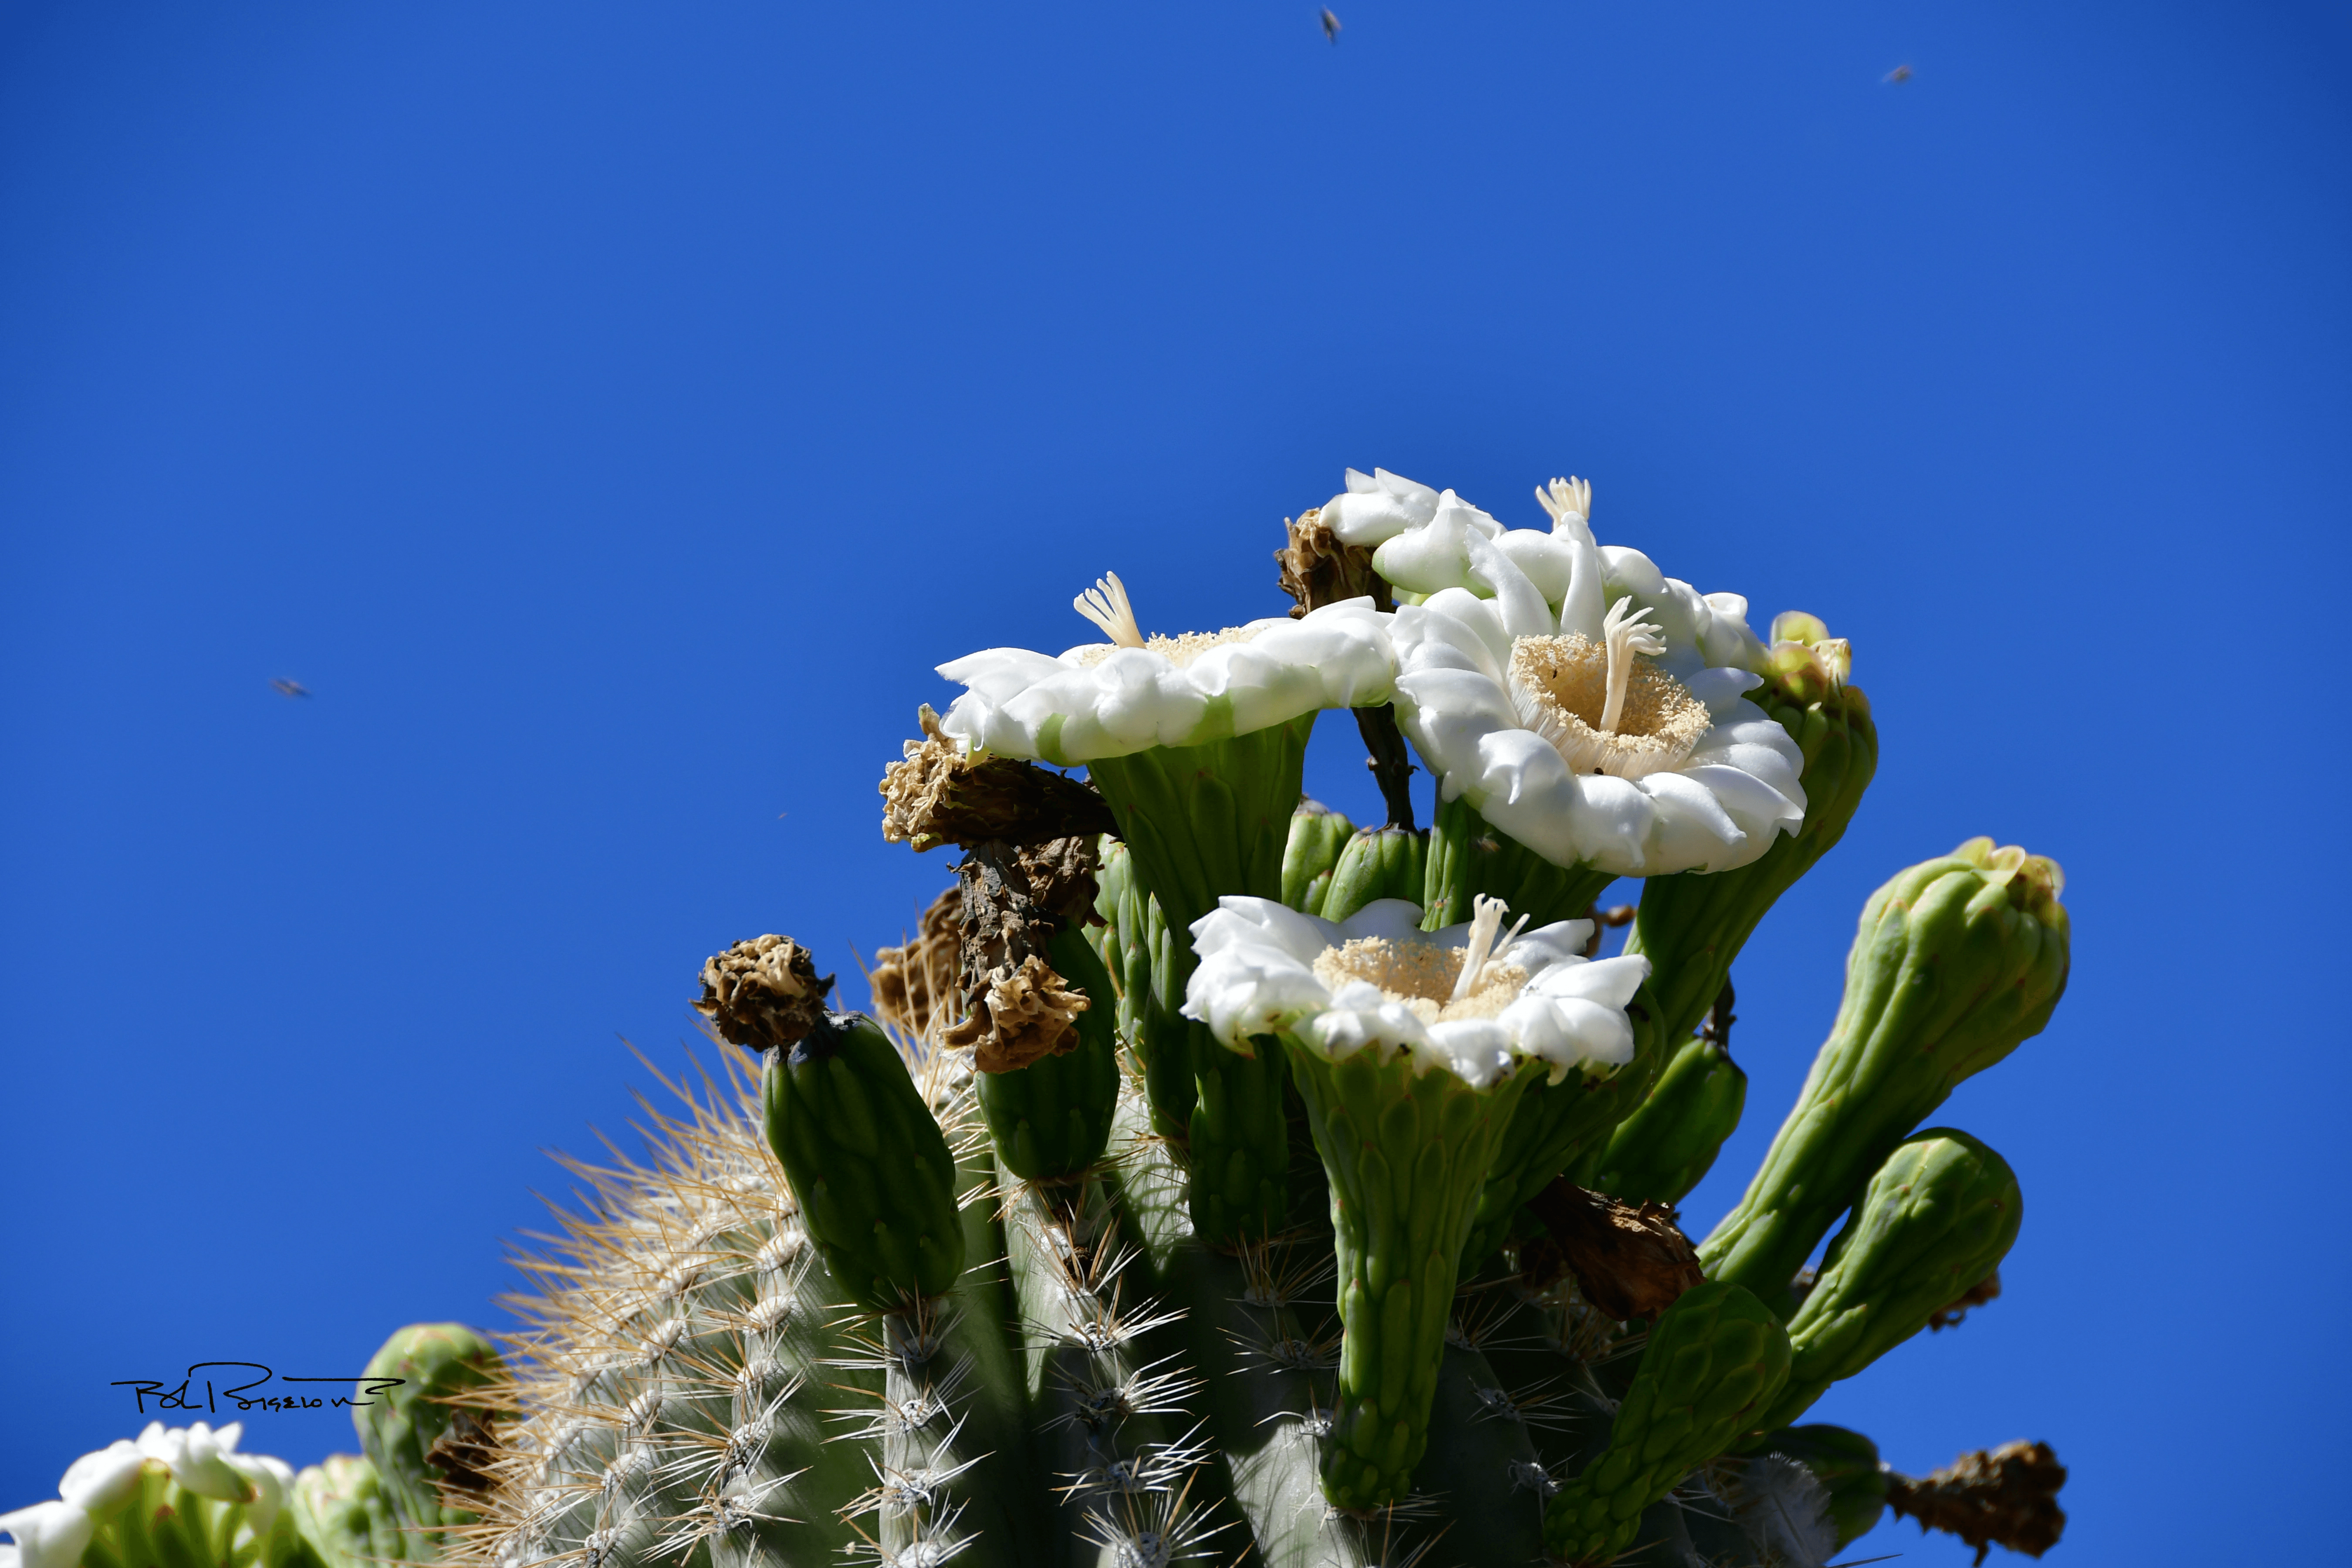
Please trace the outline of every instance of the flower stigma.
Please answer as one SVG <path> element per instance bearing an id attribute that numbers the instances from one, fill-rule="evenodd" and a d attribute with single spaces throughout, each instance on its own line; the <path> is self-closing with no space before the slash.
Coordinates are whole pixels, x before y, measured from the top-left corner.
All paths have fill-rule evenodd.
<path id="1" fill-rule="evenodd" d="M 1119 648 L 1144 649 L 1166 658 L 1177 668 L 1187 667 L 1209 649 L 1227 644 L 1251 641 L 1257 630 L 1248 626 L 1228 627 L 1214 633 L 1186 632 L 1172 637 L 1158 633 L 1147 637 L 1141 633 L 1128 594 L 1117 573 L 1108 573 L 1089 590 L 1074 598 L 1073 609 L 1104 631 L 1110 642 L 1086 649 L 1078 657 L 1082 666 L 1099 665 Z"/>
<path id="2" fill-rule="evenodd" d="M 1513 644 L 1507 669 L 1508 693 L 1521 721 L 1552 745 L 1575 772 L 1635 779 L 1681 765 L 1713 723 L 1707 706 L 1652 661 L 1666 649 L 1658 629 L 1645 622 L 1651 613 L 1623 597 L 1612 605 L 1603 622 L 1603 642 L 1598 646 L 1580 634 L 1520 637 Z"/>
<path id="3" fill-rule="evenodd" d="M 1546 486 L 1538 486 L 1535 491 L 1536 498 L 1553 521 L 1553 529 L 1556 533 L 1572 518 L 1576 523 L 1590 526 L 1592 488 L 1590 482 L 1572 476 L 1565 479 L 1555 478 Z"/>

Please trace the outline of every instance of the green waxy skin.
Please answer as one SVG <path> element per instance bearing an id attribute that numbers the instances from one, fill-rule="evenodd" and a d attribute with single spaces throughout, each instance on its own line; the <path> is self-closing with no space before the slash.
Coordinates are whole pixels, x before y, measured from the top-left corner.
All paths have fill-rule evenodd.
<path id="1" fill-rule="evenodd" d="M 1644 1101 L 1616 1129 L 1598 1160 L 1592 1180 L 1582 1184 L 1630 1202 L 1677 1203 L 1703 1179 L 1741 1117 L 1747 1077 L 1720 1045 L 1697 1037 L 1686 1040 L 1669 1061 Z"/>
<path id="2" fill-rule="evenodd" d="M 1658 1007 L 1645 982 L 1626 1010 L 1636 1038 L 1633 1059 L 1616 1068 L 1569 1073 L 1557 1084 L 1538 1080 L 1522 1097 L 1504 1134 L 1482 1191 L 1463 1267 L 1472 1270 L 1491 1258 L 1510 1236 L 1524 1205 L 1553 1180 L 1603 1145 L 1612 1131 L 1643 1102 L 1664 1057 Z"/>
<path id="3" fill-rule="evenodd" d="M 2013 1243 L 2021 1222 L 2021 1197 L 2014 1173 L 1998 1153 L 1965 1132 L 1935 1128 L 1903 1142 L 1874 1175 L 1849 1219 L 1830 1247 L 1817 1281 L 1788 1327 L 1793 1355 L 1790 1381 L 1767 1421 L 1784 1426 L 1811 1406 L 1834 1382 L 1854 1375 L 1925 1327 L 1930 1317 L 1992 1273 Z"/>
<path id="4" fill-rule="evenodd" d="M 109 1511 L 94 1516 L 95 1529 L 79 1568 L 333 1568 L 316 1544 L 302 1532 L 293 1507 L 280 1507 L 263 1531 L 252 1528 L 261 1520 L 258 1492 L 241 1502 L 202 1496 L 178 1485 L 163 1464 L 152 1460 L 142 1468 L 131 1494 Z M 406 1541 L 394 1530 L 388 1543 L 400 1552 Z"/>
<path id="5" fill-rule="evenodd" d="M 1058 973 L 1087 995 L 1090 1005 L 1076 1018 L 1076 1047 L 1010 1072 L 977 1074 L 976 1098 L 1003 1163 L 1015 1174 L 1032 1181 L 1065 1179 L 1087 1171 L 1101 1157 L 1109 1137 L 1120 1082 L 1117 1054 L 1117 1015 L 1114 987 L 1086 931 L 1066 924 L 1046 943 L 1046 960 Z"/>
<path id="6" fill-rule="evenodd" d="M 1582 917 L 1615 876 L 1586 868 L 1559 868 L 1489 825 L 1465 799 L 1439 799 L 1428 841 L 1422 902 L 1424 910 L 1423 929 L 1435 931 L 1471 919 L 1476 896 L 1503 898 L 1514 917 L 1527 915 L 1530 928 Z"/>
<path id="7" fill-rule="evenodd" d="M 1660 1316 L 1612 1425 L 1607 1447 L 1551 1500 L 1546 1512 L 1545 1542 L 1554 1557 L 1580 1565 L 1607 1563 L 1636 1541 L 1643 1511 L 1664 1498 L 1696 1466 L 1720 1453 L 1763 1412 L 1787 1380 L 1790 1356 L 1788 1338 L 1774 1317 L 1748 1290 L 1712 1279 L 1687 1291 Z"/>
<path id="8" fill-rule="evenodd" d="M 2068 923 L 2053 863 L 1979 839 L 1899 874 L 1872 896 L 1850 955 L 1844 995 L 1832 1032 L 1816 1057 L 1802 1091 L 1742 1200 L 1699 1247 L 1708 1278 L 1740 1282 L 1780 1306 L 1796 1270 L 1895 1146 L 1967 1077 L 1995 1064 L 2045 1025 L 2063 989 L 2068 971 Z"/>
<path id="9" fill-rule="evenodd" d="M 1483 1180 L 1517 1099 L 1540 1068 L 1531 1064 L 1486 1089 L 1475 1089 L 1444 1068 L 1417 1072 L 1409 1053 L 1383 1064 L 1370 1047 L 1336 1062 L 1287 1036 L 1283 1040 L 1328 1179 L 1342 1329 L 1336 1412 L 1322 1461 L 1326 1497 L 1337 1507 L 1364 1509 L 1395 1502 L 1407 1495 L 1423 1452 L 1457 1275 Z"/>
<path id="10" fill-rule="evenodd" d="M 1109 805 L 1130 855 L 1136 886 L 1157 900 L 1165 914 L 1168 941 L 1152 944 L 1153 989 L 1172 1015 L 1178 1010 L 1195 962 L 1190 944 L 1190 928 L 1228 894 L 1279 899 L 1284 857 L 1300 790 L 1306 745 L 1314 713 L 1249 733 L 1193 747 L 1159 747 L 1088 763 L 1088 773 Z M 1186 1129 L 1192 1168 L 1191 1203 L 1195 1228 L 1206 1238 L 1222 1243 L 1279 1231 L 1287 1223 L 1289 1149 L 1281 1058 L 1272 1051 L 1245 1056 L 1225 1049 L 1197 1025 L 1187 1031 L 1197 1094 Z"/>
<path id="11" fill-rule="evenodd" d="M 1325 896 L 1341 852 L 1355 830 L 1349 818 L 1310 799 L 1302 802 L 1292 816 L 1283 860 L 1281 900 L 1289 907 L 1309 914 L 1323 915 Z"/>
<path id="12" fill-rule="evenodd" d="M 1833 1426 L 1813 1424 L 1789 1427 L 1771 1433 L 1754 1446 L 1760 1452 L 1780 1452 L 1806 1465 L 1830 1493 L 1830 1513 L 1841 1549 L 1874 1528 L 1884 1513 L 1888 1485 L 1876 1446 L 1864 1435 Z"/>
<path id="13" fill-rule="evenodd" d="M 1116 994 L 1118 1033 L 1143 1072 L 1155 1134 L 1181 1140 L 1186 1137 L 1197 1096 L 1192 1063 L 1192 1032 L 1200 1026 L 1181 1016 L 1181 987 L 1171 994 L 1166 987 L 1178 962 L 1160 903 L 1138 882 L 1133 859 L 1124 842 L 1108 835 L 1100 838 L 1097 910 L 1105 923 L 1089 931 Z"/>
<path id="14" fill-rule="evenodd" d="M 1696 1029 L 1730 973 L 1733 961 L 1771 905 L 1840 840 L 1875 772 L 1878 744 L 1868 700 L 1850 684 L 1825 690 L 1809 670 L 1799 668 L 1777 674 L 1751 696 L 1794 740 L 1805 760 L 1800 778 L 1807 798 L 1804 822 L 1797 833 L 1779 836 L 1759 859 L 1745 867 L 1711 875 L 1687 872 L 1648 879 L 1643 883 L 1636 921 L 1625 951 L 1648 955 L 1670 1037 L 1680 1041 Z"/>
<path id="15" fill-rule="evenodd" d="M 415 1324 L 394 1332 L 366 1366 L 364 1378 L 403 1380 L 352 1409 L 360 1438 L 376 1475 L 380 1496 L 406 1537 L 403 1557 L 414 1563 L 430 1563 L 440 1559 L 446 1527 L 473 1522 L 475 1514 L 444 1505 L 438 1489 L 446 1471 L 426 1456 L 459 1418 L 459 1411 L 446 1401 L 488 1386 L 503 1373 L 501 1360 L 488 1340 L 459 1323 Z"/>
<path id="16" fill-rule="evenodd" d="M 335 1455 L 299 1473 L 288 1502 L 298 1530 L 323 1561 L 326 1568 L 367 1568 L 371 1563 L 402 1561 L 406 1546 L 385 1500 L 373 1465 L 362 1456 Z"/>
<path id="17" fill-rule="evenodd" d="M 1333 869 L 1319 913 L 1326 919 L 1342 921 L 1370 903 L 1382 899 L 1402 899 L 1418 903 L 1423 891 L 1427 836 L 1401 826 L 1360 828 L 1347 840 Z"/>
<path id="18" fill-rule="evenodd" d="M 967 1252 L 958 1211 L 955 1160 L 897 1049 L 872 1021 L 860 1015 L 830 1015 L 792 1048 L 769 1052 L 762 1077 L 768 1138 L 830 1271 L 853 1301 L 871 1310 L 888 1310 L 910 1300 L 945 1295 L 962 1272 Z"/>

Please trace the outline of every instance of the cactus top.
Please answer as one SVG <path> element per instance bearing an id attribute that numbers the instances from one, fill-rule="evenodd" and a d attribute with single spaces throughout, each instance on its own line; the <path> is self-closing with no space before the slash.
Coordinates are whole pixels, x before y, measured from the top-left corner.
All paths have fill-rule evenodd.
<path id="1" fill-rule="evenodd" d="M 1326 605 L 1297 619 L 1275 616 L 1216 632 L 1144 637 L 1123 584 L 1114 573 L 1074 603 L 1079 613 L 1103 628 L 1109 640 L 1073 647 L 1056 657 L 1009 647 L 988 649 L 940 665 L 938 673 L 966 687 L 940 724 L 970 753 L 985 752 L 1068 766 L 1161 746 L 1197 745 L 1257 731 L 1321 710 L 1385 703 L 1391 696 L 1395 663 L 1384 616 L 1367 596 Z"/>
<path id="2" fill-rule="evenodd" d="M 1536 492 L 1553 520 L 1551 531 L 1507 530 L 1477 507 L 1379 470 L 1371 480 L 1350 471 L 1350 494 L 1334 500 L 1336 531 L 1377 547 L 1373 563 L 1403 600 L 1392 623 L 1399 722 L 1439 776 L 1445 799 L 1466 798 L 1490 822 L 1555 864 L 1639 876 L 1730 869 L 1759 858 L 1777 835 L 1803 823 L 1802 756 L 1787 732 L 1743 695 L 1759 683 L 1769 655 L 1746 622 L 1747 601 L 1735 594 L 1701 595 L 1632 548 L 1599 545 L 1589 524 L 1591 485 L 1559 479 Z"/>
<path id="3" fill-rule="evenodd" d="M 1526 931 L 1523 921 L 1506 929 L 1503 900 L 1480 897 L 1474 921 L 1433 932 L 1420 931 L 1420 908 L 1404 900 L 1377 900 L 1340 923 L 1300 913 L 1271 900 L 1230 896 L 1192 927 L 1200 963 L 1188 983 L 1183 1013 L 1206 1024 L 1226 1046 L 1248 1055 L 1253 1036 L 1283 1032 L 1334 1060 L 1370 1047 L 1388 1058 L 1409 1053 L 1420 1073 L 1442 1068 L 1480 1089 L 1500 1080 L 1523 1058 L 1547 1061 L 1554 1082 L 1580 1064 L 1614 1065 L 1631 1058 L 1634 1037 L 1624 1010 L 1649 971 L 1640 956 L 1591 961 L 1582 955 L 1591 922 L 1572 920 Z"/>

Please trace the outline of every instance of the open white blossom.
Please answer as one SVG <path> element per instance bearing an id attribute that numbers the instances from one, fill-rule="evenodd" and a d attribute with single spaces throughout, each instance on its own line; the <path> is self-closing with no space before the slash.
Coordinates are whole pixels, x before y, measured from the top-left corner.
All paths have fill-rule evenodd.
<path id="1" fill-rule="evenodd" d="M 1636 956 L 1591 961 L 1582 956 L 1591 922 L 1571 920 L 1531 931 L 1503 927 L 1503 900 L 1481 897 L 1472 921 L 1428 933 L 1418 929 L 1422 910 L 1406 900 L 1374 900 L 1341 923 L 1306 915 L 1271 900 L 1229 895 L 1191 928 L 1200 963 L 1188 983 L 1183 1011 L 1233 1047 L 1249 1052 L 1251 1037 L 1281 1032 L 1335 1061 L 1370 1047 L 1388 1058 L 1409 1052 L 1418 1073 L 1442 1068 L 1480 1089 L 1495 1084 L 1526 1058 L 1548 1062 L 1554 1083 L 1580 1064 L 1615 1065 L 1632 1058 L 1634 1037 L 1624 1009 L 1649 972 L 1648 960 Z"/>
<path id="2" fill-rule="evenodd" d="M 59 1499 L 0 1515 L 0 1530 L 16 1537 L 14 1548 L 0 1548 L 0 1568 L 76 1568 L 100 1520 L 131 1500 L 149 1464 L 169 1471 L 174 1483 L 197 1495 L 244 1507 L 236 1541 L 242 1542 L 267 1534 L 278 1516 L 295 1479 L 291 1468 L 276 1458 L 236 1453 L 243 1426 L 235 1422 L 215 1431 L 201 1421 L 186 1428 L 167 1428 L 159 1421 L 151 1423 L 136 1440 L 122 1439 L 75 1460 L 58 1483 Z"/>
<path id="3" fill-rule="evenodd" d="M 1379 704 L 1391 700 L 1395 666 L 1384 616 L 1368 596 L 1322 606 L 1299 618 L 1274 617 L 1216 632 L 1143 637 L 1120 579 L 1110 574 L 1075 603 L 1078 612 L 1102 627 L 1110 640 L 1073 647 L 1056 657 L 1009 647 L 983 650 L 938 667 L 940 674 L 969 689 L 952 703 L 941 728 L 967 749 L 1068 766 L 1161 746 L 1194 745 L 1260 731 L 1318 710 Z"/>
<path id="4" fill-rule="evenodd" d="M 1436 773 L 1445 799 L 1465 798 L 1487 821 L 1554 863 L 1633 876 L 1730 869 L 1759 858 L 1777 835 L 1803 823 L 1802 756 L 1782 728 L 1743 695 L 1759 683 L 1766 652 L 1746 622 L 1746 599 L 1733 594 L 1701 595 L 1631 548 L 1598 545 L 1590 526 L 1591 486 L 1559 479 L 1536 493 L 1553 519 L 1552 531 L 1507 530 L 1445 490 L 1423 521 L 1392 532 L 1375 552 L 1374 567 L 1400 591 L 1391 633 L 1399 662 L 1395 700 L 1402 726 Z"/>

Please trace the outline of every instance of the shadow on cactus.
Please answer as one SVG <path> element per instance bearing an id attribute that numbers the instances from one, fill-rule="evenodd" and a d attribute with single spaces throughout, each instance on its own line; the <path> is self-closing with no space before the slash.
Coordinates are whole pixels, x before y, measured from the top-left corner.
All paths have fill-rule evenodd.
<path id="1" fill-rule="evenodd" d="M 1557 479 L 1537 491 L 1549 526 L 1510 530 L 1449 491 L 1350 470 L 1345 492 L 1286 524 L 1287 616 L 1150 637 L 1116 574 L 1076 601 L 1102 637 L 1055 656 L 998 647 L 940 667 L 963 691 L 884 773 L 884 837 L 919 853 L 953 847 L 956 882 L 869 971 L 872 1015 L 848 1012 L 806 948 L 777 934 L 735 943 L 701 973 L 718 1061 L 652 1117 L 647 1163 L 574 1170 L 589 1197 L 539 1258 L 505 1363 L 447 1327 L 405 1331 L 383 1352 L 413 1382 L 361 1426 L 368 1456 L 302 1473 L 286 1520 L 249 1520 L 259 1557 L 599 1568 L 1231 1563 L 1303 1568 L 1541 1563 L 1823 1564 L 1891 1509 L 1976 1545 L 2039 1554 L 2059 1538 L 2061 1468 L 2044 1446 L 2016 1443 L 1918 1480 L 1895 1474 L 1863 1435 L 1800 1421 L 1823 1391 L 1990 1296 L 2022 1213 L 2009 1165 L 1965 1131 L 1920 1128 L 1955 1087 L 2042 1028 L 2066 982 L 2068 928 L 2053 863 L 1980 838 L 1898 874 L 1869 901 L 1849 956 L 1844 1000 L 1804 1089 L 1737 1208 L 1695 1246 L 1675 1214 L 1743 1113 L 1747 1079 L 1730 1055 L 1735 960 L 1778 899 L 1837 843 L 1875 772 L 1876 733 L 1845 645 L 1810 615 L 1782 615 L 1759 640 L 1737 595 L 1701 593 L 1591 531 L 1591 487 Z M 1326 709 L 1349 709 L 1389 817 L 1360 827 L 1300 795 L 1307 744 Z M 73 1472 L 58 1503 L 9 1517 L 30 1568 L 150 1568 L 123 1531 L 75 1536 Z M 1600 893 L 1639 879 L 1624 952 L 1601 957 Z M 1417 762 L 1438 786 L 1433 824 L 1417 827 L 1404 782 Z"/>

